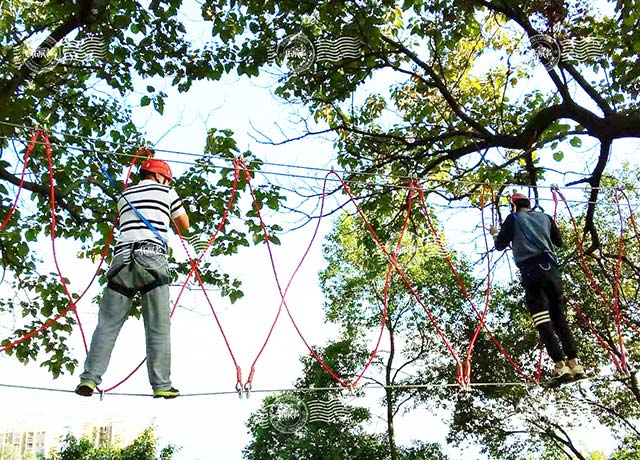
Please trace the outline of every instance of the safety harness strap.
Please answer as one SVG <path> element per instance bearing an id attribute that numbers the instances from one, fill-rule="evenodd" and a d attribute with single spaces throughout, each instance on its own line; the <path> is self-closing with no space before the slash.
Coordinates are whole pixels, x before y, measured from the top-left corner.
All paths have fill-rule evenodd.
<path id="1" fill-rule="evenodd" d="M 107 287 L 112 290 L 119 293 L 124 296 L 130 299 L 134 297 L 137 291 L 138 290 L 128 288 L 116 282 L 109 280 L 111 281 L 108 281 Z"/>
<path id="2" fill-rule="evenodd" d="M 117 248 L 116 255 L 129 250 L 131 259 L 129 263 L 123 263 L 120 267 L 110 274 L 110 278 L 108 282 L 107 287 L 131 299 L 138 291 L 143 295 L 158 287 L 165 285 L 170 284 L 170 277 L 165 275 L 158 275 L 147 270 L 149 272 L 153 274 L 154 280 L 139 289 L 131 289 L 113 280 L 127 265 L 132 266 L 135 262 L 135 256 L 136 250 L 143 248 L 147 245 L 157 246 L 157 242 L 150 240 L 142 240 L 123 245 Z"/>
<path id="3" fill-rule="evenodd" d="M 95 159 L 98 161 L 99 167 L 113 188 L 125 201 L 127 203 L 137 216 L 149 229 L 159 241 L 163 248 L 167 249 L 168 247 L 167 243 L 161 235 L 157 229 L 127 198 L 118 187 L 114 179 L 112 178 L 105 165 L 97 155 L 94 155 Z"/>
<path id="4" fill-rule="evenodd" d="M 145 286 L 140 290 L 141 295 L 144 295 L 156 288 L 166 285 L 170 283 L 170 279 L 163 277 L 158 277 L 153 281 Z"/>

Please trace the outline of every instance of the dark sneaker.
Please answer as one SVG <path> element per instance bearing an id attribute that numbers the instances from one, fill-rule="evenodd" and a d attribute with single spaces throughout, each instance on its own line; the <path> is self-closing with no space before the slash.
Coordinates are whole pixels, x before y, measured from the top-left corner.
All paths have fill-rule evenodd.
<path id="1" fill-rule="evenodd" d="M 180 394 L 179 390 L 176 389 L 172 387 L 171 389 L 167 390 L 160 390 L 154 391 L 154 398 L 158 398 L 171 399 L 178 397 Z"/>
<path id="2" fill-rule="evenodd" d="M 546 388 L 556 388 L 565 383 L 572 382 L 574 378 L 570 368 L 565 365 L 560 368 L 556 368 L 551 378 L 542 385 Z"/>
<path id="3" fill-rule="evenodd" d="M 583 380 L 588 378 L 588 376 L 582 366 L 578 364 L 579 365 L 573 366 L 575 367 L 570 368 L 573 379 L 575 381 Z"/>
<path id="4" fill-rule="evenodd" d="M 92 395 L 96 387 L 95 383 L 91 381 L 81 381 L 81 383 L 76 387 L 75 392 L 76 394 L 87 397 L 93 396 Z"/>

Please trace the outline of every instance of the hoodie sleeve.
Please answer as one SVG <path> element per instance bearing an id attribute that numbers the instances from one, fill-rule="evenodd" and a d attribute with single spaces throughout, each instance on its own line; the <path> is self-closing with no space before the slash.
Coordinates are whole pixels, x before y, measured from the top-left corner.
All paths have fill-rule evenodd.
<path id="1" fill-rule="evenodd" d="M 495 238 L 495 248 L 498 250 L 503 250 L 507 248 L 513 239 L 514 235 L 514 217 L 511 213 L 504 221 L 498 234 Z"/>

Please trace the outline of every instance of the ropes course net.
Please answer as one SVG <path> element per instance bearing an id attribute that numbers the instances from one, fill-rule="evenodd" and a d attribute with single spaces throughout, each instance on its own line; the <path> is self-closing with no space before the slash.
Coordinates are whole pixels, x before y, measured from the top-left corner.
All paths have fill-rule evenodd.
<path id="1" fill-rule="evenodd" d="M 472 355 L 479 336 L 483 330 L 517 373 L 529 384 L 538 384 L 542 374 L 542 347 L 539 353 L 535 376 L 529 376 L 506 350 L 487 324 L 486 320 L 491 299 L 492 270 L 491 251 L 486 233 L 485 210 L 488 201 L 494 223 L 496 198 L 493 187 L 487 183 L 481 184 L 479 204 L 484 246 L 487 264 L 486 285 L 483 308 L 478 308 L 456 268 L 434 223 L 427 203 L 425 190 L 417 180 L 411 179 L 407 186 L 406 204 L 401 230 L 393 250 L 389 251 L 383 243 L 357 201 L 346 181 L 336 172 L 330 169 L 324 177 L 320 206 L 320 214 L 308 245 L 286 284 L 281 283 L 274 257 L 268 227 L 263 218 L 260 204 L 252 184 L 253 173 L 241 159 L 233 161 L 234 176 L 230 195 L 219 223 L 198 257 L 192 257 L 179 228 L 175 226 L 191 267 L 183 283 L 169 316 L 173 317 L 189 279 L 195 277 L 211 310 L 236 371 L 235 393 L 251 392 L 258 361 L 265 350 L 284 308 L 298 335 L 314 359 L 343 388 L 355 388 L 370 367 L 378 352 L 388 317 L 388 308 L 390 284 L 393 272 L 400 277 L 411 295 L 422 308 L 455 363 L 456 373 L 456 385 L 467 389 L 474 385 L 483 385 L 472 381 Z M 352 204 L 378 248 L 388 259 L 382 300 L 383 306 L 380 316 L 380 330 L 374 347 L 362 370 L 350 381 L 338 374 L 306 340 L 286 301 L 287 293 L 316 239 L 324 213 L 328 182 L 333 175 Z M 198 267 L 207 251 L 216 241 L 236 203 L 241 174 L 246 182 L 261 227 L 280 301 L 265 339 L 252 362 L 247 380 L 243 382 L 241 368 L 206 289 Z M 412 206 L 416 193 L 427 224 L 440 248 L 462 294 L 471 307 L 478 322 L 466 347 L 464 363 L 446 336 L 436 317 L 421 298 L 405 271 L 398 263 L 398 254 L 411 216 Z M 620 226 L 612 301 L 608 299 L 598 285 L 586 262 L 584 246 L 568 201 L 557 186 L 552 186 L 551 191 L 555 205 L 554 220 L 557 216 L 559 197 L 564 202 L 574 230 L 580 261 L 591 286 L 615 315 L 618 346 L 611 346 L 587 317 L 573 302 L 569 303 L 582 321 L 609 355 L 618 371 L 625 372 L 628 366 L 623 340 L 622 323 L 639 333 L 638 328 L 624 316 L 620 306 L 619 293 L 623 250 L 624 222 L 620 199 L 625 198 L 629 212 L 628 219 L 632 225 L 636 239 L 640 240 L 631 204 L 626 194 L 619 187 L 613 190 Z M 48 132 L 37 130 L 31 136 L 23 157 L 23 165 L 17 193 L 0 227 L 0 233 L 6 228 L 16 210 L 30 158 L 41 137 L 44 147 L 48 170 L 50 209 L 50 229 L 54 263 L 63 289 L 69 303 L 67 308 L 47 320 L 39 327 L 32 330 L 1 348 L 0 352 L 7 351 L 42 332 L 73 311 L 82 337 L 84 349 L 89 352 L 77 306 L 96 279 L 109 250 L 116 224 L 112 225 L 105 242 L 97 269 L 90 282 L 77 298 L 73 298 L 59 264 L 56 246 L 56 202 L 55 171 L 51 144 Z M 115 384 L 99 390 L 103 395 L 112 392 L 135 374 L 145 362 L 146 357 L 125 377 Z M 152 155 L 148 149 L 142 148 L 130 161 L 123 188 L 127 186 L 133 168 L 143 154 Z"/>

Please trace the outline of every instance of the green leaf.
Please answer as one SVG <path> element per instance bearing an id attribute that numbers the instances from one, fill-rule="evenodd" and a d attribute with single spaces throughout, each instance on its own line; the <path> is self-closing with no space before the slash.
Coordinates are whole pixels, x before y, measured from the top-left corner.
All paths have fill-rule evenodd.
<path id="1" fill-rule="evenodd" d="M 164 99 L 163 97 L 159 97 L 155 99 L 154 100 L 154 107 L 157 112 L 162 115 L 164 112 Z"/>
<path id="2" fill-rule="evenodd" d="M 244 296 L 244 294 L 243 292 L 238 290 L 233 290 L 235 291 L 231 291 L 229 295 L 229 298 L 232 304 L 233 304 L 238 300 Z"/>
<path id="3" fill-rule="evenodd" d="M 151 101 L 150 97 L 146 96 L 143 96 L 141 99 L 140 104 L 142 107 L 147 106 L 151 103 Z"/>

